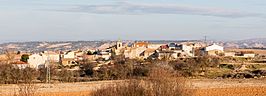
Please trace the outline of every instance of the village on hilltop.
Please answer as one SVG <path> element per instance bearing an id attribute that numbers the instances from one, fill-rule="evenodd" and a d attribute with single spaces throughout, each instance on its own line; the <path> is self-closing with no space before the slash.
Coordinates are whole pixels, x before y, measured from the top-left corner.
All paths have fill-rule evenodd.
<path id="1" fill-rule="evenodd" d="M 97 69 L 104 65 L 112 64 L 112 57 L 117 56 L 122 56 L 125 58 L 132 59 L 149 60 L 153 60 L 157 59 L 160 60 L 164 59 L 171 60 L 187 58 L 193 58 L 199 56 L 229 57 L 250 58 L 265 57 L 266 54 L 258 52 L 242 50 L 225 50 L 224 47 L 214 43 L 212 44 L 207 44 L 203 42 L 187 42 L 177 43 L 161 44 L 157 44 L 150 43 L 146 41 L 137 41 L 134 43 L 130 44 L 126 42 L 118 41 L 112 45 L 99 47 L 99 48 L 83 50 L 76 50 L 54 51 L 45 51 L 38 53 L 29 53 L 25 52 L 25 53 L 18 51 L 13 52 L 8 51 L 4 54 L 0 55 L 1 62 L 6 62 L 20 68 L 24 68 L 29 67 L 37 69 L 45 67 L 48 64 L 56 64 L 64 67 L 68 67 L 71 70 L 79 70 L 80 66 L 84 60 L 92 62 L 97 62 L 97 67 L 94 69 Z"/>

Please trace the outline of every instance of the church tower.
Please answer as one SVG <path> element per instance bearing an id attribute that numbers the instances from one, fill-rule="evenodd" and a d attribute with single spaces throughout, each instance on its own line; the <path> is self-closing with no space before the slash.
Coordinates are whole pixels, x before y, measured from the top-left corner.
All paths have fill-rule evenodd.
<path id="1" fill-rule="evenodd" d="M 116 46 L 117 50 L 119 50 L 123 48 L 123 45 L 121 41 L 120 40 L 116 42 Z"/>

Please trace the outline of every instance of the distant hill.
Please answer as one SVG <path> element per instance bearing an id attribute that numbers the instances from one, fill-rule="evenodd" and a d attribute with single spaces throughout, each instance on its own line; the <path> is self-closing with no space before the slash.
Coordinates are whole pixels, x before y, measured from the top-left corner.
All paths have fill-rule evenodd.
<path id="1" fill-rule="evenodd" d="M 39 52 L 49 50 L 54 50 L 52 51 L 61 50 L 73 50 L 82 49 L 80 50 L 93 49 L 98 48 L 103 49 L 110 46 L 113 46 L 115 41 L 111 41 L 105 40 L 107 41 L 66 41 L 46 42 L 37 42 L 39 41 L 33 42 L 13 42 L 0 44 L 0 53 L 2 53 L 7 49 L 11 50 L 10 49 L 18 51 L 35 52 Z M 251 39 L 232 41 L 210 41 L 210 43 L 216 43 L 220 45 L 222 45 L 226 48 L 251 48 L 266 49 L 266 38 L 254 38 L 256 39 Z M 177 43 L 184 42 L 203 42 L 200 40 L 137 40 L 140 41 L 147 41 L 150 43 L 154 43 L 161 44 L 165 43 L 165 44 L 173 42 Z M 130 40 L 125 42 L 130 42 L 132 43 L 136 41 L 134 41 Z"/>
<path id="2" fill-rule="evenodd" d="M 104 44 L 112 42 L 113 41 L 59 41 L 57 42 L 13 42 L 0 44 L 0 50 L 1 54 L 4 50 L 8 49 L 11 50 L 21 51 L 32 52 L 39 52 L 49 50 L 73 50 L 82 49 L 80 50 L 96 48 Z"/>
<path id="3" fill-rule="evenodd" d="M 233 41 L 225 42 L 225 47 L 229 47 L 244 48 L 261 48 L 265 49 L 266 47 L 266 38 L 256 38 L 252 39 L 248 39 L 242 40 Z"/>

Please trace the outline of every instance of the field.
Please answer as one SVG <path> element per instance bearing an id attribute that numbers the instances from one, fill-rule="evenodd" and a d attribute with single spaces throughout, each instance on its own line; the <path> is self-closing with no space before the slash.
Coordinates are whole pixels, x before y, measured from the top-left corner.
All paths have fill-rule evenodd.
<path id="1" fill-rule="evenodd" d="M 255 53 L 256 54 L 266 54 L 266 50 L 256 49 L 227 49 L 224 51 L 239 51 L 237 52 L 242 51 L 251 51 Z"/>
<path id="2" fill-rule="evenodd" d="M 187 89 L 187 93 L 192 96 L 265 96 L 266 94 L 266 80 L 243 80 L 245 79 L 239 80 L 219 80 L 203 79 L 205 80 L 198 79 L 194 79 L 192 80 L 188 80 L 187 84 L 186 85 Z M 104 86 L 106 86 L 119 82 L 124 82 L 122 81 L 100 81 L 96 82 L 76 83 L 63 83 L 47 85 L 48 84 L 40 84 L 36 85 L 38 88 L 38 92 L 37 90 L 36 96 L 89 96 L 90 93 Z M 0 90 L 1 88 L 0 95 L 3 96 L 14 96 L 14 95 L 18 89 L 16 85 L 1 85 Z"/>
<path id="3" fill-rule="evenodd" d="M 195 93 L 191 96 L 265 96 L 266 94 L 266 87 L 239 87 L 241 88 L 235 87 L 237 88 L 219 88 L 203 89 L 198 89 L 191 92 Z"/>
<path id="4" fill-rule="evenodd" d="M 264 80 L 194 80 L 192 84 L 194 86 L 190 87 L 193 89 L 189 91 L 193 93 L 192 96 L 265 96 L 266 94 L 266 85 Z"/>

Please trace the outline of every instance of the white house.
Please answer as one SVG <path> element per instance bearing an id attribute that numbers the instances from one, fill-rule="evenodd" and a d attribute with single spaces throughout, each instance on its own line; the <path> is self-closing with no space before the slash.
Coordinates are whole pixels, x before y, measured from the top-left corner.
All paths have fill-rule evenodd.
<path id="1" fill-rule="evenodd" d="M 40 66 L 45 64 L 47 60 L 47 56 L 45 56 L 41 54 L 32 54 L 34 55 L 30 55 L 28 61 L 30 67 L 33 68 L 37 68 L 37 70 Z"/>
<path id="2" fill-rule="evenodd" d="M 59 62 L 60 60 L 60 55 L 58 54 L 49 54 L 46 53 L 42 54 L 43 56 L 48 58 L 49 56 L 50 61 L 53 62 Z"/>
<path id="3" fill-rule="evenodd" d="M 224 51 L 224 47 L 214 44 L 205 48 L 205 51 L 222 51 L 223 52 Z"/>
<path id="4" fill-rule="evenodd" d="M 70 51 L 66 52 L 63 56 L 63 58 L 66 58 L 70 59 L 71 58 L 75 58 L 75 52 L 73 51 Z"/>
<path id="5" fill-rule="evenodd" d="M 194 56 L 193 49 L 193 47 L 185 45 L 182 45 L 182 51 L 189 56 L 192 57 Z"/>
<path id="6" fill-rule="evenodd" d="M 245 55 L 243 57 L 249 58 L 253 58 L 257 55 L 253 53 L 247 53 L 242 55 Z"/>
<path id="7" fill-rule="evenodd" d="M 148 44 L 148 48 L 151 49 L 156 49 L 161 48 L 159 47 L 165 44 Z"/>
<path id="8" fill-rule="evenodd" d="M 235 57 L 236 53 L 234 52 L 224 52 L 224 56 L 229 57 Z"/>
<path id="9" fill-rule="evenodd" d="M 211 45 L 207 47 L 204 48 L 203 54 L 205 55 L 218 56 L 222 53 L 224 53 L 224 47 L 214 44 L 212 45 Z"/>

